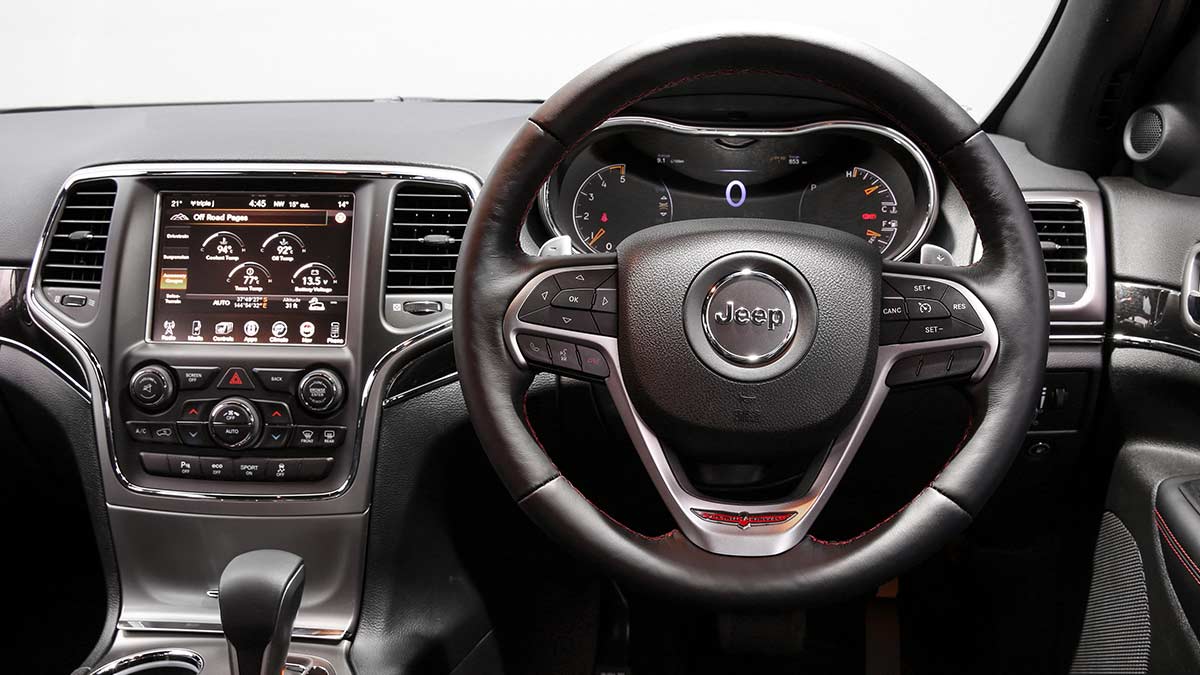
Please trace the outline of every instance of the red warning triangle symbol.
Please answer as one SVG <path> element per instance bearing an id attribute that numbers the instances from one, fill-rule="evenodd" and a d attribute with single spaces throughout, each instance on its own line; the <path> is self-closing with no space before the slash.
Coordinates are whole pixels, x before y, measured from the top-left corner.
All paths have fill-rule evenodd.
<path id="1" fill-rule="evenodd" d="M 228 383 L 230 385 L 239 385 L 243 384 L 242 378 L 241 378 L 239 373 L 235 372 L 229 377 Z"/>

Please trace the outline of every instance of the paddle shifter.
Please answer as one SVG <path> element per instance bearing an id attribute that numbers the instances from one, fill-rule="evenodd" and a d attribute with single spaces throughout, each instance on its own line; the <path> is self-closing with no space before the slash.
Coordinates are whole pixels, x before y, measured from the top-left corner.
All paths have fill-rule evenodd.
<path id="1" fill-rule="evenodd" d="M 300 606 L 305 577 L 303 560 L 294 554 L 277 550 L 256 550 L 236 556 L 224 569 L 219 584 L 219 605 L 222 628 L 229 644 L 232 675 L 279 675 L 284 669 L 294 621 Z"/>

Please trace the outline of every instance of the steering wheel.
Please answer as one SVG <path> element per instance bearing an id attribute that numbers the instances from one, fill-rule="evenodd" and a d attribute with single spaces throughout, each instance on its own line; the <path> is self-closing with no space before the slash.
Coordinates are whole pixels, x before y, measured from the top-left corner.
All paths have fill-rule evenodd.
<path id="1" fill-rule="evenodd" d="M 455 285 L 454 342 L 462 389 L 477 434 L 505 487 L 528 515 L 554 539 L 625 583 L 695 601 L 727 605 L 813 605 L 868 591 L 929 556 L 970 523 L 1006 473 L 1031 422 L 1047 353 L 1049 305 L 1041 252 L 1029 211 L 1009 170 L 986 135 L 951 98 L 918 73 L 879 51 L 820 33 L 686 34 L 620 51 L 573 79 L 531 114 L 500 157 L 479 196 L 461 246 Z M 985 254 L 967 268 L 885 262 L 863 239 L 815 224 L 728 218 L 674 222 L 646 229 L 625 240 L 614 255 L 528 256 L 518 236 L 541 185 L 576 144 L 603 121 L 648 96 L 688 81 L 742 72 L 811 80 L 854 97 L 911 137 L 955 185 L 978 229 Z M 958 376 L 973 406 L 973 429 L 943 470 L 901 510 L 854 538 L 830 543 L 809 535 L 810 527 L 840 481 L 890 389 L 896 381 Z M 604 381 L 626 428 L 677 528 L 662 536 L 644 536 L 603 513 L 559 472 L 528 423 L 524 400 L 535 367 L 557 365 Z M 686 461 L 807 462 L 807 470 L 789 493 L 746 503 L 705 494 L 695 487 L 682 467 Z M 950 316 L 890 322 L 880 311 L 902 312 L 916 301 Z M 557 310 L 549 305 L 557 293 L 574 290 L 595 299 L 591 308 Z"/>

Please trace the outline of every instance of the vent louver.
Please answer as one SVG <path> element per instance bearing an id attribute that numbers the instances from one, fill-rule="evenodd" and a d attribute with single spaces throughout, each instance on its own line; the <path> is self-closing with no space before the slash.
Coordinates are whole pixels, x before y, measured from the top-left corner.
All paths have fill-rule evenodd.
<path id="1" fill-rule="evenodd" d="M 1086 284 L 1088 271 L 1086 230 L 1082 207 L 1074 203 L 1034 203 L 1028 203 L 1041 244 L 1048 281 L 1052 284 Z"/>
<path id="2" fill-rule="evenodd" d="M 451 294 L 454 286 L 454 272 L 461 241 L 471 209 L 471 199 L 465 187 L 448 183 L 404 182 L 398 186 L 394 200 L 387 261 L 386 287 L 388 293 L 437 294 Z"/>
<path id="3" fill-rule="evenodd" d="M 41 284 L 46 287 L 100 289 L 105 253 L 117 190 L 115 181 L 106 179 L 76 183 L 68 191 L 48 245 L 41 271 Z"/>

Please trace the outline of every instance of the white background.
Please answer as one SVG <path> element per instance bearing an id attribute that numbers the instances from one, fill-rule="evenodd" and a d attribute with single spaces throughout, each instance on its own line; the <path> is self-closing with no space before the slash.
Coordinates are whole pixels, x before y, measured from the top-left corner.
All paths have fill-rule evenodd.
<path id="1" fill-rule="evenodd" d="M 985 116 L 1008 88 L 1036 46 L 1057 4 L 1056 0 L 740 0 L 608 0 L 540 2 L 449 0 L 370 2 L 363 0 L 23 0 L 9 1 L 0 16 L 0 109 L 48 106 L 291 99 L 364 99 L 408 97 L 541 99 L 596 60 L 632 42 L 686 26 L 758 22 L 780 28 L 790 25 L 822 27 L 872 44 L 904 60 L 940 85 L 979 119 Z"/>

